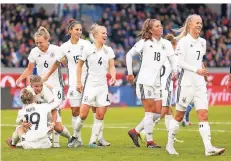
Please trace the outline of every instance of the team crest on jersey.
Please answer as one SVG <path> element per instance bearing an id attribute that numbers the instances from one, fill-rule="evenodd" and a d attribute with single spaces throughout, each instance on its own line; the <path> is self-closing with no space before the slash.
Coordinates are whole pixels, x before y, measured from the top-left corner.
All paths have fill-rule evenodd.
<path id="1" fill-rule="evenodd" d="M 164 44 L 162 44 L 162 49 L 165 50 L 166 48 Z"/>
<path id="2" fill-rule="evenodd" d="M 186 103 L 186 97 L 183 97 L 182 100 L 183 103 Z"/>
<path id="3" fill-rule="evenodd" d="M 70 53 L 70 50 L 68 50 L 67 53 Z"/>
<path id="4" fill-rule="evenodd" d="M 80 51 L 82 51 L 84 47 L 83 44 L 80 48 Z"/>
<path id="5" fill-rule="evenodd" d="M 201 43 L 202 49 L 204 47 L 204 43 L 202 41 Z"/>
<path id="6" fill-rule="evenodd" d="M 55 56 L 53 52 L 49 55 L 53 58 Z"/>

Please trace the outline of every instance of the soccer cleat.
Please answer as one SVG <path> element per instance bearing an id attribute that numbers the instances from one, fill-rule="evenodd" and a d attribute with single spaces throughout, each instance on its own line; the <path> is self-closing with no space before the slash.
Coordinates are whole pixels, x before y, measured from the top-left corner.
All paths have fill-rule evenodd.
<path id="1" fill-rule="evenodd" d="M 10 148 L 16 148 L 16 145 L 12 145 L 12 139 L 10 138 L 9 137 L 6 141 L 6 142 Z"/>
<path id="2" fill-rule="evenodd" d="M 179 155 L 178 151 L 177 153 L 174 147 L 172 146 L 174 145 L 167 145 L 166 147 L 166 151 L 171 155 Z"/>
<path id="3" fill-rule="evenodd" d="M 59 143 L 54 143 L 53 146 L 55 148 L 60 148 L 61 147 Z"/>
<path id="4" fill-rule="evenodd" d="M 73 136 L 72 136 L 68 143 L 68 147 L 71 148 L 75 147 L 75 143 L 77 142 L 77 138 Z"/>
<path id="5" fill-rule="evenodd" d="M 208 156 L 215 156 L 223 154 L 225 152 L 225 148 L 218 148 L 214 147 L 208 151 L 205 152 L 205 155 Z"/>
<path id="6" fill-rule="evenodd" d="M 138 140 L 138 138 L 139 134 L 135 133 L 134 129 L 133 129 L 129 131 L 128 134 L 132 140 L 134 144 L 136 147 L 140 147 Z"/>
<path id="7" fill-rule="evenodd" d="M 161 148 L 161 146 L 157 145 L 152 141 L 151 142 L 147 142 L 147 148 Z"/>
<path id="8" fill-rule="evenodd" d="M 74 147 L 79 147 L 83 146 L 83 142 L 78 140 L 76 140 L 74 144 Z"/>
<path id="9" fill-rule="evenodd" d="M 95 142 L 88 144 L 88 147 L 91 148 L 98 148 L 99 146 L 95 143 L 97 142 Z"/>
<path id="10" fill-rule="evenodd" d="M 104 140 L 105 139 L 100 139 L 98 142 L 98 146 L 110 146 L 110 143 Z"/>

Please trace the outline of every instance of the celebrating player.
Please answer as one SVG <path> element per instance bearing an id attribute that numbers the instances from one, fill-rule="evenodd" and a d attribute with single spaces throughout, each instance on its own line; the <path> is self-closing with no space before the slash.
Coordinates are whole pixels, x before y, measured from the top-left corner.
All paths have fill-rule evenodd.
<path id="1" fill-rule="evenodd" d="M 82 103 L 80 109 L 80 117 L 78 117 L 76 123 L 73 136 L 71 141 L 69 142 L 68 147 L 73 147 L 74 140 L 78 137 L 78 132 L 83 126 L 84 122 L 88 115 L 89 109 L 92 106 L 96 107 L 96 119 L 93 125 L 92 129 L 92 133 L 88 147 L 99 147 L 96 143 L 97 138 L 102 127 L 104 116 L 107 110 L 107 106 L 110 105 L 109 95 L 108 91 L 107 78 L 106 76 L 109 71 L 111 77 L 110 84 L 114 86 L 116 79 L 116 75 L 114 63 L 114 59 L 115 55 L 111 47 L 104 45 L 106 41 L 107 37 L 107 31 L 105 27 L 96 24 L 92 26 L 91 31 L 94 37 L 94 43 L 88 48 L 84 50 L 82 54 L 79 58 L 79 62 L 77 66 L 77 90 L 81 93 L 83 93 Z M 82 75 L 82 67 L 85 61 L 87 68 L 87 78 L 83 86 L 81 79 Z"/>
<path id="2" fill-rule="evenodd" d="M 21 93 L 21 100 L 24 105 L 24 106 L 21 113 L 23 117 L 23 121 L 22 125 L 16 127 L 16 129 L 12 136 L 12 139 L 8 138 L 6 142 L 10 147 L 15 148 L 17 143 L 21 140 L 23 149 L 41 149 L 50 148 L 52 144 L 51 143 L 48 137 L 48 132 L 52 130 L 55 124 L 54 122 L 49 122 L 49 114 L 51 114 L 51 110 L 54 110 L 57 106 L 53 104 L 53 105 L 46 103 L 41 104 L 37 104 L 34 93 L 35 92 L 30 89 L 26 88 L 24 88 Z"/>
<path id="3" fill-rule="evenodd" d="M 141 100 L 145 110 L 145 115 L 143 119 L 140 123 L 136 128 L 129 131 L 128 133 L 131 138 L 136 146 L 140 147 L 138 140 L 139 133 L 143 128 L 146 134 L 147 146 L 149 148 L 160 148 L 160 146 L 156 145 L 153 140 L 152 136 L 153 130 L 153 123 L 160 118 L 161 114 L 162 104 L 161 97 L 161 93 L 160 70 L 166 59 L 168 58 L 170 64 L 173 71 L 173 76 L 172 78 L 176 79 L 177 77 L 176 63 L 174 51 L 172 46 L 170 42 L 162 38 L 163 28 L 160 21 L 155 19 L 147 19 L 144 23 L 141 33 L 141 40 L 135 44 L 135 45 L 127 54 L 126 59 L 128 74 L 128 80 L 130 83 L 134 83 L 134 78 L 132 68 L 132 57 L 137 54 L 140 54 L 142 58 L 141 68 L 137 77 L 136 87 L 136 91 L 137 97 Z"/>
<path id="4" fill-rule="evenodd" d="M 206 40 L 200 37 L 200 33 L 202 28 L 202 20 L 200 16 L 195 14 L 189 16 L 186 20 L 183 27 L 179 30 L 181 31 L 180 35 L 176 37 L 179 41 L 177 45 L 176 52 L 178 55 L 178 64 L 182 71 L 181 72 L 178 83 L 177 95 L 176 112 L 174 119 L 170 122 L 168 138 L 166 149 L 169 154 L 178 155 L 174 147 L 174 139 L 179 129 L 179 124 L 183 119 L 186 108 L 191 102 L 194 103 L 196 109 L 199 122 L 199 131 L 203 141 L 205 149 L 205 156 L 221 155 L 226 149 L 213 147 L 211 143 L 211 138 L 210 127 L 208 123 L 208 101 L 206 85 L 205 81 L 204 76 L 208 75 L 208 71 L 203 67 L 202 61 L 203 57 L 206 53 Z"/>

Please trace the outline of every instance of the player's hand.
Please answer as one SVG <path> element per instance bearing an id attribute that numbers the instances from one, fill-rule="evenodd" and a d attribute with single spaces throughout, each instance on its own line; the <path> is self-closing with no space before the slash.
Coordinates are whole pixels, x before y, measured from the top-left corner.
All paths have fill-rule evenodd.
<path id="1" fill-rule="evenodd" d="M 82 83 L 81 82 L 77 82 L 77 91 L 80 93 L 82 93 L 83 89 Z"/>
<path id="2" fill-rule="evenodd" d="M 172 81 L 176 81 L 178 78 L 178 73 L 177 72 L 173 72 L 172 76 L 171 80 L 172 78 Z"/>
<path id="3" fill-rule="evenodd" d="M 114 86 L 116 82 L 116 78 L 111 77 L 110 82 L 109 80 L 109 85 L 112 86 Z"/>
<path id="4" fill-rule="evenodd" d="M 22 79 L 19 77 L 16 81 L 16 85 L 19 85 L 20 82 L 22 82 Z"/>
<path id="5" fill-rule="evenodd" d="M 134 82 L 134 75 L 127 75 L 127 79 L 129 83 L 133 84 Z"/>
<path id="6" fill-rule="evenodd" d="M 208 76 L 208 74 L 209 74 L 207 69 L 198 69 L 196 73 L 202 76 Z"/>
<path id="7" fill-rule="evenodd" d="M 231 76 L 230 74 L 228 83 L 227 88 L 228 91 L 231 95 Z"/>

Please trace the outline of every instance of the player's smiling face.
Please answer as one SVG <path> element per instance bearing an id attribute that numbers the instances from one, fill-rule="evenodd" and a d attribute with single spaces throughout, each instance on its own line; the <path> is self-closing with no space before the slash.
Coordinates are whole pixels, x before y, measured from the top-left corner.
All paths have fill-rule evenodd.
<path id="1" fill-rule="evenodd" d="M 197 34 L 201 34 L 200 33 L 202 29 L 202 20 L 200 16 L 193 16 L 191 22 L 190 26 L 190 30 Z"/>
<path id="2" fill-rule="evenodd" d="M 69 31 L 69 32 L 71 35 L 71 37 L 77 40 L 79 39 L 82 33 L 82 28 L 81 24 L 77 24 L 73 26 Z"/>
<path id="3" fill-rule="evenodd" d="M 105 44 L 105 43 L 107 39 L 107 31 L 105 27 L 102 26 L 97 29 L 98 30 L 95 38 L 96 40 L 97 41 L 103 44 Z"/>
<path id="4" fill-rule="evenodd" d="M 152 31 L 151 29 L 152 35 L 158 36 L 162 36 L 163 32 L 163 28 L 161 22 L 159 21 L 154 21 L 152 25 Z"/>
<path id="5" fill-rule="evenodd" d="M 31 86 L 36 94 L 40 94 L 43 88 L 43 83 L 41 82 L 42 83 L 38 82 L 40 83 L 35 82 L 37 83 L 31 83 Z"/>
<path id="6" fill-rule="evenodd" d="M 36 45 L 41 51 L 46 52 L 47 49 L 49 44 L 48 39 L 46 39 L 42 36 L 36 36 L 35 39 L 35 43 Z"/>

